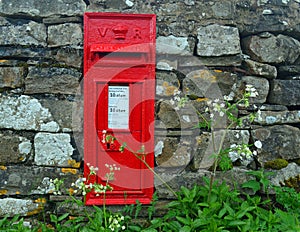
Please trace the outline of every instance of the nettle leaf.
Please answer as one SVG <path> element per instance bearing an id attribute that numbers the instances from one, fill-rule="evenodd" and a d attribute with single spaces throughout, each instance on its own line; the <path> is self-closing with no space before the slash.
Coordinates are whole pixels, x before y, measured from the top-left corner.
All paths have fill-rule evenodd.
<path id="1" fill-rule="evenodd" d="M 252 189 L 255 193 L 256 192 L 260 190 L 260 183 L 255 180 L 250 180 L 242 184 L 242 187 L 244 188 L 248 188 Z"/>

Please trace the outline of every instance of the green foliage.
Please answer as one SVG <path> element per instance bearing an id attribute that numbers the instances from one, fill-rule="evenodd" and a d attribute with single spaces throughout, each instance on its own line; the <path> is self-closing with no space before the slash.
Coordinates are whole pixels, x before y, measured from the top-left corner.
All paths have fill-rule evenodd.
<path id="1" fill-rule="evenodd" d="M 37 231 L 37 229 L 32 229 L 27 226 L 24 225 L 24 218 L 21 218 L 17 215 L 12 218 L 5 217 L 0 220 L 0 232 L 26 232 Z"/>

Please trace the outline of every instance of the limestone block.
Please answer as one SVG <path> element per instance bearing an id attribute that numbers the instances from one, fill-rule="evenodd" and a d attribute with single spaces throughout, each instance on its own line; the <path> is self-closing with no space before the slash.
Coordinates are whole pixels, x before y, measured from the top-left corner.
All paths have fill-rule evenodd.
<path id="1" fill-rule="evenodd" d="M 58 1 L 44 0 L 29 0 L 25 1 L 13 0 L 2 0 L 0 6 L 0 13 L 6 15 L 20 15 L 20 14 L 29 16 L 34 17 L 38 16 L 39 17 L 47 17 L 56 15 L 71 16 L 82 16 L 83 13 L 86 7 L 84 1 L 76 0 L 62 0 Z"/>
<path id="2" fill-rule="evenodd" d="M 163 144 L 162 152 L 156 158 L 156 162 L 159 167 L 163 167 L 174 168 L 183 167 L 187 166 L 190 162 L 192 158 L 192 154 L 191 151 L 192 145 L 190 140 L 186 138 L 181 138 L 181 141 L 177 138 L 168 137 L 164 139 Z"/>
<path id="3" fill-rule="evenodd" d="M 175 73 L 169 72 L 157 72 L 156 75 L 156 95 L 159 96 L 173 96 L 173 95 L 180 87 L 180 83 Z"/>
<path id="4" fill-rule="evenodd" d="M 241 53 L 239 32 L 237 28 L 228 26 L 223 26 L 216 24 L 205 26 L 200 26 L 197 31 L 198 35 L 197 36 L 198 40 L 197 49 L 197 55 L 206 57 L 213 56 L 217 56 L 232 55 Z"/>
<path id="5" fill-rule="evenodd" d="M 81 25 L 73 23 L 63 23 L 65 24 L 53 25 L 49 26 L 48 29 L 48 38 L 47 42 L 49 47 L 68 46 L 75 47 L 82 46 L 83 38 L 83 34 Z"/>
<path id="6" fill-rule="evenodd" d="M 31 21 L 27 22 L 29 23 L 18 24 L 14 25 L 15 24 L 12 24 L 5 26 L 0 27 L 0 45 L 29 45 L 46 46 L 46 38 L 47 38 L 45 25 Z M 1 6 L 3 6 L 5 2 L 1 2 L 0 7 L 0 13 L 1 11 Z"/>
<path id="7" fill-rule="evenodd" d="M 10 216 L 11 217 L 15 215 L 26 216 L 27 216 L 39 213 L 42 211 L 43 207 L 41 203 L 37 201 L 27 199 L 7 198 L 3 198 L 5 199 L 0 199 L 0 217 Z"/>
<path id="8" fill-rule="evenodd" d="M 51 68 L 29 67 L 29 72 L 25 80 L 25 93 L 29 94 L 44 93 L 54 93 L 71 94 L 75 94 L 79 87 L 79 80 L 82 74 L 74 69 L 60 68 L 53 67 Z"/>
<path id="9" fill-rule="evenodd" d="M 286 125 L 273 125 L 275 126 L 264 127 L 253 130 L 251 134 L 254 141 L 259 140 L 262 142 L 262 147 L 258 153 L 258 160 L 263 166 L 264 162 L 273 160 L 277 158 L 282 158 L 287 160 L 298 159 L 300 158 L 300 132 L 299 128 Z"/>
<path id="10" fill-rule="evenodd" d="M 300 80 L 273 80 L 270 84 L 270 93 L 268 98 L 268 102 L 275 104 L 279 104 L 291 106 L 296 105 L 300 105 L 300 90 L 299 92 L 300 86 Z"/>
<path id="11" fill-rule="evenodd" d="M 172 35 L 168 36 L 159 36 L 156 41 L 156 50 L 157 54 L 162 54 L 181 55 L 188 55 L 188 54 L 192 55 L 193 48 L 190 48 L 188 41 L 189 40 L 185 37 L 176 37 Z"/>
<path id="12" fill-rule="evenodd" d="M 284 110 L 286 111 L 261 111 L 257 116 L 254 121 L 259 124 L 262 125 L 266 125 L 285 124 L 289 124 L 300 123 L 300 111 L 290 111 Z"/>
<path id="13" fill-rule="evenodd" d="M 5 165 L 16 163 L 21 163 L 25 161 L 31 153 L 32 147 L 31 141 L 24 137 L 11 135 L 6 135 L 0 134 L 0 164 Z"/>
<path id="14" fill-rule="evenodd" d="M 72 160 L 73 151 L 74 149 L 71 144 L 71 139 L 69 134 L 59 133 L 60 134 L 44 133 L 37 133 L 34 139 L 34 143 L 35 155 L 34 160 L 37 165 L 46 166 L 60 166 L 58 167 L 68 166 L 69 160 Z"/>
<path id="15" fill-rule="evenodd" d="M 269 79 L 275 79 L 277 76 L 277 70 L 275 66 L 273 66 L 266 64 L 261 63 L 248 59 L 247 58 L 244 62 L 245 69 L 251 74 L 253 75 L 265 77 Z"/>
<path id="16" fill-rule="evenodd" d="M 294 63 L 299 56 L 300 52 L 300 42 L 292 37 L 281 35 L 276 36 L 270 33 L 261 33 L 263 34 L 248 37 L 243 40 L 242 43 L 246 53 L 254 60 L 264 63 L 270 63 L 279 64 L 281 63 L 290 64 Z"/>
<path id="17" fill-rule="evenodd" d="M 24 67 L 0 67 L 0 89 L 5 88 L 17 88 L 22 87 L 24 83 L 25 69 Z"/>
<path id="18" fill-rule="evenodd" d="M 26 130 L 43 131 L 56 132 L 59 130 L 59 126 L 53 119 L 51 114 L 48 109 L 43 107 L 37 99 L 28 96 L 22 95 L 18 97 L 0 95 L 0 128 L 20 130 Z"/>
<path id="19" fill-rule="evenodd" d="M 256 90 L 258 92 L 258 96 L 254 97 L 251 97 L 249 100 L 250 103 L 265 103 L 268 95 L 269 93 L 269 83 L 267 79 L 259 77 L 251 76 L 243 76 L 240 82 L 241 85 L 244 86 L 248 84 L 253 86 Z M 243 92 L 245 91 L 243 90 L 242 90 Z"/>
<path id="20" fill-rule="evenodd" d="M 275 172 L 276 175 L 272 176 L 271 176 L 270 180 L 271 184 L 275 185 L 276 186 L 280 186 L 284 185 L 284 181 L 288 180 L 289 178 L 296 177 L 300 175 L 300 166 L 295 163 L 289 163 L 288 166 L 282 169 Z"/>
<path id="21" fill-rule="evenodd" d="M 3 166 L 0 170 L 0 195 L 10 196 L 21 195 L 49 194 L 53 192 L 53 184 L 50 183 L 50 179 L 67 179 L 62 187 L 62 192 L 66 193 L 65 192 L 71 185 L 73 181 L 73 183 L 83 174 L 79 174 L 78 169 L 72 167 L 66 168 L 48 167 L 17 165 L 13 165 L 9 166 Z M 73 160 L 71 163 L 75 164 L 76 162 Z"/>
<path id="22" fill-rule="evenodd" d="M 189 73 L 183 81 L 183 91 L 186 95 L 190 95 L 200 97 L 204 97 L 212 99 L 216 98 L 223 99 L 223 95 L 229 95 L 232 91 L 232 89 L 237 79 L 237 75 L 232 73 L 227 72 L 223 72 L 219 70 L 200 69 Z"/>

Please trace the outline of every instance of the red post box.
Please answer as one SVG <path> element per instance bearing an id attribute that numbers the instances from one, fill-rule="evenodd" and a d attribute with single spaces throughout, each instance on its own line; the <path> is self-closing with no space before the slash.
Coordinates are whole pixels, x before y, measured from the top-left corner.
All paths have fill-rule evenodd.
<path id="1" fill-rule="evenodd" d="M 113 187 L 113 191 L 107 191 L 104 196 L 93 190 L 86 195 L 86 205 L 104 204 L 132 204 L 138 200 L 142 203 L 150 203 L 153 193 L 153 174 L 140 159 L 146 162 L 150 167 L 154 168 L 154 111 L 155 89 L 155 40 L 156 34 L 155 15 L 149 14 L 90 13 L 85 13 L 84 18 L 84 164 L 84 174 L 87 179 L 87 183 L 108 184 Z M 89 175 L 91 166 L 98 168 L 95 175 Z M 106 175 L 110 172 L 109 168 L 114 169 L 112 175 Z M 109 140 L 110 136 L 117 140 Z M 126 144 L 125 149 L 121 149 Z"/>

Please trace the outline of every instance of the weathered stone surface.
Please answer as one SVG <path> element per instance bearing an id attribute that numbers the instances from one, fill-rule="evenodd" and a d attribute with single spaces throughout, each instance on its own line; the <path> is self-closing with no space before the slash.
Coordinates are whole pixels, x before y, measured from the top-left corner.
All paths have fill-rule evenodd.
<path id="1" fill-rule="evenodd" d="M 48 109 L 52 116 L 55 122 L 57 122 L 59 126 L 63 132 L 68 132 L 72 131 L 72 110 L 74 102 L 69 101 L 65 100 L 51 99 L 41 99 L 40 102 L 42 106 Z"/>
<path id="2" fill-rule="evenodd" d="M 73 16 L 67 17 L 60 17 L 50 16 L 52 17 L 45 18 L 43 19 L 43 23 L 46 24 L 54 24 L 71 23 L 82 23 L 82 18 L 80 17 L 71 17 Z"/>
<path id="3" fill-rule="evenodd" d="M 50 179 L 54 180 L 55 178 L 62 179 L 68 179 L 68 181 L 65 181 L 64 185 L 62 189 L 63 192 L 70 187 L 72 182 L 74 183 L 79 177 L 80 175 L 77 169 L 73 168 L 42 167 L 32 166 L 8 166 L 0 169 L 0 190 L 2 194 L 7 196 L 20 195 L 45 194 L 53 193 L 54 188 L 53 184 L 50 183 Z"/>
<path id="4" fill-rule="evenodd" d="M 300 166 L 299 166 L 295 163 L 289 163 L 288 166 L 282 169 L 275 172 L 276 175 L 272 176 L 271 176 L 270 180 L 271 184 L 275 185 L 276 186 L 281 186 L 285 184 L 284 182 L 290 178 L 293 177 L 299 176 L 300 174 Z"/>
<path id="5" fill-rule="evenodd" d="M 67 166 L 72 158 L 73 151 L 74 149 L 71 144 L 71 139 L 69 134 L 61 134 L 43 133 L 39 133 L 35 135 L 34 142 L 35 156 L 34 160 L 37 165 L 52 166 L 58 166 L 60 167 Z"/>
<path id="6" fill-rule="evenodd" d="M 300 158 L 300 131 L 298 128 L 287 125 L 277 125 L 273 126 L 260 128 L 253 130 L 251 134 L 254 141 L 259 140 L 262 142 L 262 148 L 259 150 L 257 158 L 262 165 L 264 162 L 273 160 L 277 158 L 282 158 L 288 160 L 296 159 Z"/>
<path id="7" fill-rule="evenodd" d="M 25 80 L 25 93 L 29 94 L 44 93 L 54 93 L 71 94 L 75 94 L 79 86 L 79 80 L 82 74 L 76 70 L 64 68 L 57 68 L 55 67 L 51 68 L 29 67 L 29 72 Z"/>
<path id="8" fill-rule="evenodd" d="M 270 33 L 263 33 L 256 36 L 251 36 L 244 39 L 242 43 L 247 54 L 254 60 L 264 63 L 276 63 L 274 64 L 285 63 L 290 64 L 294 63 L 300 54 L 300 42 L 292 37 L 281 35 L 276 36 Z"/>
<path id="9" fill-rule="evenodd" d="M 278 104 L 291 106 L 296 105 L 300 105 L 300 90 L 299 92 L 300 86 L 300 80 L 272 80 L 270 84 L 270 93 L 268 98 L 268 102 L 275 104 Z"/>
<path id="10" fill-rule="evenodd" d="M 20 130 L 28 130 L 56 132 L 59 130 L 59 126 L 53 119 L 51 114 L 48 109 L 44 108 L 37 99 L 27 96 L 23 95 L 19 97 L 1 96 L 0 94 L 0 128 Z"/>
<path id="11" fill-rule="evenodd" d="M 159 36 L 156 41 L 156 52 L 159 54 L 163 54 L 182 55 L 186 55 L 191 54 L 191 56 L 193 52 L 192 52 L 194 48 L 190 48 L 188 41 L 189 40 L 185 37 L 176 37 L 172 35 L 170 36 L 165 37 L 163 36 Z"/>
<path id="12" fill-rule="evenodd" d="M 35 16 L 40 17 L 47 17 L 55 15 L 71 16 L 78 15 L 78 16 L 82 15 L 86 7 L 84 1 L 78 0 L 63 0 L 59 1 L 43 0 L 30 0 L 26 1 L 10 0 L 2 0 L 0 6 L 0 13 L 3 15 L 25 15 L 35 17 Z"/>
<path id="13" fill-rule="evenodd" d="M 290 77 L 295 75 L 299 75 L 300 71 L 300 65 L 286 65 L 284 66 L 280 66 L 278 70 L 279 78 L 282 79 L 290 78 Z"/>
<path id="14" fill-rule="evenodd" d="M 61 48 L 59 49 L 51 49 L 51 58 L 55 59 L 58 62 L 70 67 L 81 68 L 83 63 L 83 58 L 82 60 L 83 54 L 83 49 Z"/>
<path id="15" fill-rule="evenodd" d="M 28 199 L 6 198 L 2 199 L 0 199 L 0 217 L 4 217 L 7 216 L 11 217 L 15 215 L 26 216 L 36 214 L 41 212 L 43 208 L 42 204 L 37 201 L 32 200 Z"/>
<path id="16" fill-rule="evenodd" d="M 25 23 L 23 22 L 16 22 L 16 25 L 12 24 L 7 26 L 4 26 L 0 27 L 0 45 L 31 45 L 46 46 L 46 37 L 47 39 L 46 29 L 45 25 L 31 21 Z M 0 6 L 0 12 L 1 10 L 1 6 L 4 4 L 1 1 Z"/>
<path id="17" fill-rule="evenodd" d="M 159 96 L 173 96 L 173 95 L 180 87 L 180 83 L 175 73 L 169 72 L 157 72 L 156 75 L 156 95 Z"/>
<path id="18" fill-rule="evenodd" d="M 227 132 L 224 130 L 220 131 L 215 131 L 213 139 L 211 133 L 204 133 L 196 137 L 196 144 L 194 150 L 193 169 L 207 169 L 211 167 L 214 163 L 214 159 L 212 155 L 216 153 L 220 149 L 225 149 L 229 148 L 233 144 L 243 144 L 241 143 L 247 144 L 249 143 L 250 133 L 246 130 L 230 130 Z M 216 151 L 214 150 L 214 146 L 218 150 Z"/>
<path id="19" fill-rule="evenodd" d="M 232 73 L 219 71 L 220 70 L 212 70 L 203 69 L 191 72 L 187 76 L 183 81 L 183 91 L 186 95 L 190 95 L 200 97 L 205 97 L 213 99 L 217 98 L 222 99 L 224 95 L 229 95 L 237 79 L 237 75 Z"/>
<path id="20" fill-rule="evenodd" d="M 270 65 L 257 62 L 247 59 L 246 61 L 245 59 L 244 65 L 246 69 L 250 74 L 260 76 L 265 77 L 269 79 L 273 79 L 277 77 L 277 70 L 275 66 L 272 66 Z"/>
<path id="21" fill-rule="evenodd" d="M 24 83 L 25 69 L 24 67 L 0 67 L 0 89 L 5 88 L 17 88 L 22 87 Z"/>
<path id="22" fill-rule="evenodd" d="M 63 23 L 65 24 L 53 25 L 48 27 L 48 38 L 47 42 L 49 47 L 68 46 L 75 47 L 82 46 L 83 38 L 83 34 L 81 25 L 73 23 Z"/>
<path id="23" fill-rule="evenodd" d="M 169 137 L 165 139 L 164 138 L 164 143 L 162 151 L 162 153 L 156 157 L 156 162 L 159 167 L 183 167 L 187 166 L 190 162 L 192 158 L 192 154 L 191 149 L 192 147 L 190 138 L 181 138 L 181 141 L 178 141 L 178 138 L 173 138 Z"/>
<path id="24" fill-rule="evenodd" d="M 11 136 L 0 134 L 0 164 L 2 165 L 6 165 L 16 163 L 21 163 L 25 161 L 27 161 L 26 160 L 30 154 L 32 149 L 32 145 L 30 141 L 27 138 L 19 136 Z"/>
<path id="25" fill-rule="evenodd" d="M 249 84 L 253 86 L 257 91 L 258 92 L 258 96 L 254 97 L 251 97 L 249 100 L 250 103 L 265 103 L 268 95 L 269 93 L 269 83 L 267 79 L 253 76 L 243 76 L 241 79 L 241 83 L 243 83 L 243 85 Z"/>
<path id="26" fill-rule="evenodd" d="M 158 116 L 159 125 L 156 125 L 160 128 L 172 128 L 183 129 L 195 127 L 195 125 L 198 125 L 198 116 L 192 104 L 193 103 L 186 103 L 183 107 L 179 107 L 177 102 L 173 103 L 172 101 L 161 101 L 159 104 L 157 116 Z"/>
<path id="27" fill-rule="evenodd" d="M 197 31 L 198 33 L 197 55 L 202 56 L 215 56 L 232 55 L 241 53 L 240 43 L 240 39 L 238 29 L 234 27 L 224 26 L 214 24 L 203 27 L 199 27 Z"/>
<path id="28" fill-rule="evenodd" d="M 182 71 L 182 70 L 187 74 L 192 71 L 200 69 L 203 69 L 204 66 L 212 67 L 221 66 L 219 67 L 230 66 L 240 66 L 242 62 L 242 56 L 240 55 L 228 55 L 230 56 L 210 57 L 198 57 L 192 56 L 185 57 L 187 56 L 180 57 L 178 62 L 179 70 Z M 189 70 L 189 72 L 185 71 L 185 69 Z"/>
<path id="29" fill-rule="evenodd" d="M 300 111 L 261 111 L 260 114 L 258 114 L 254 121 L 259 124 L 261 125 L 265 125 L 284 124 L 289 124 L 300 123 Z"/>

